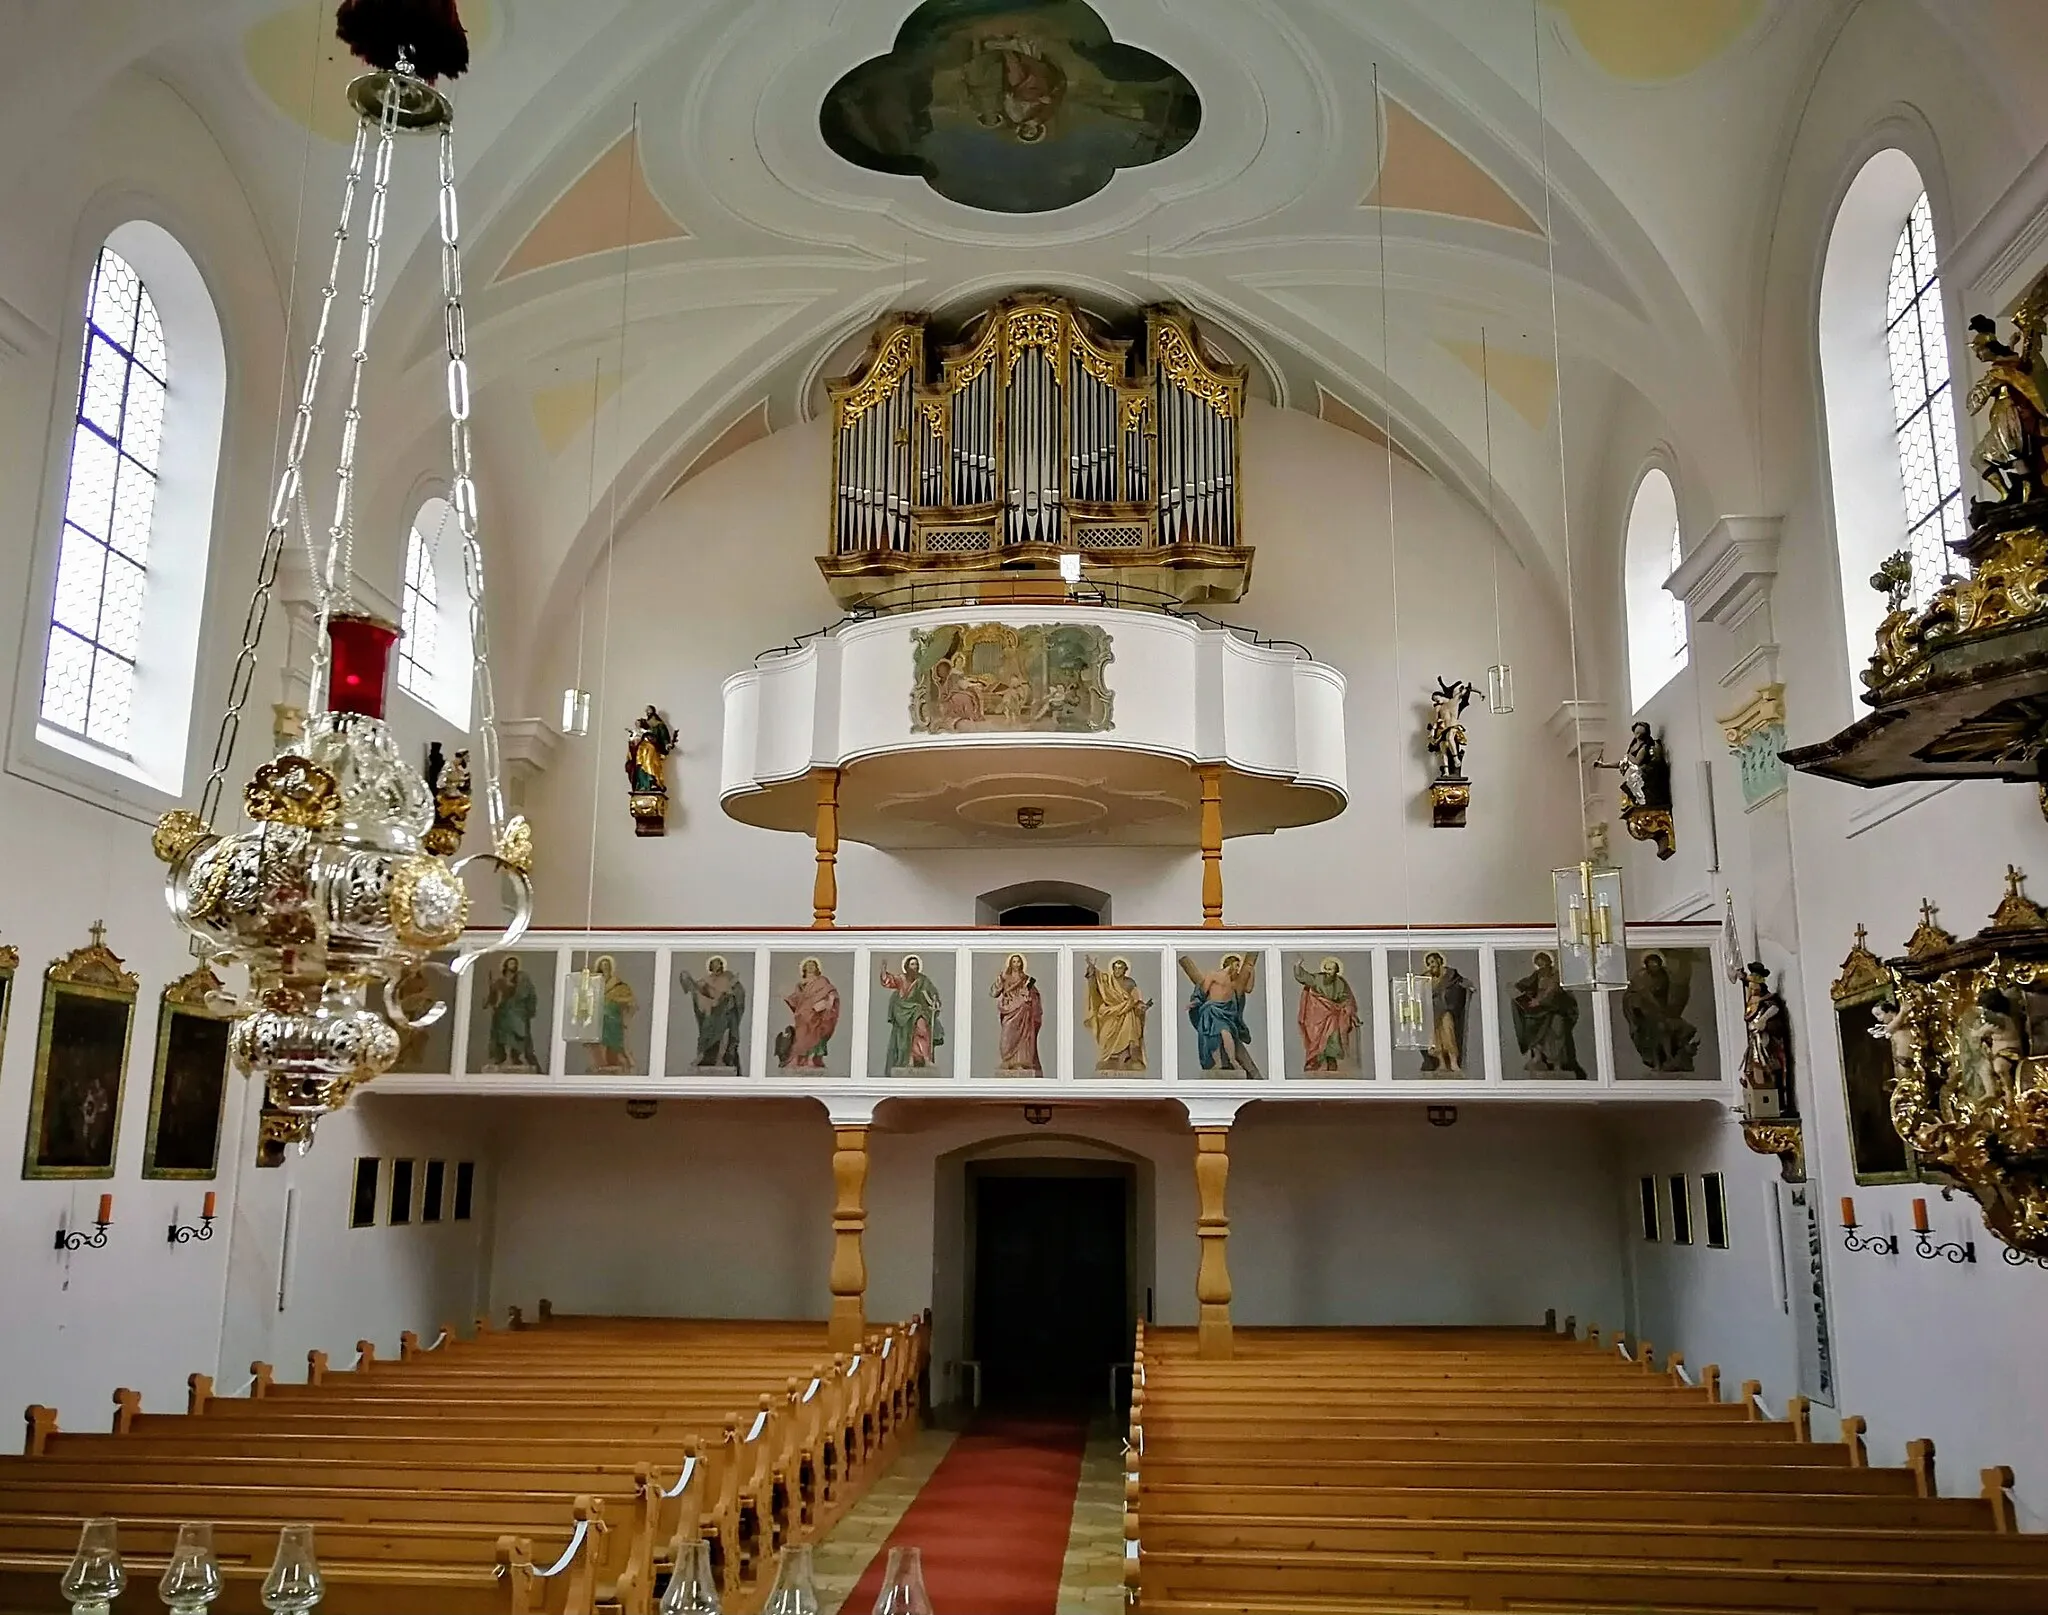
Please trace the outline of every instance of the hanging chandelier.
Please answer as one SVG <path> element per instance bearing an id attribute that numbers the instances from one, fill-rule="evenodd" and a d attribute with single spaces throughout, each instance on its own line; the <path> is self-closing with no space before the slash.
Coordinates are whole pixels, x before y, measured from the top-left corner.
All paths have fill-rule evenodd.
<path id="1" fill-rule="evenodd" d="M 402 1033 L 430 1026 L 446 1014 L 455 978 L 483 955 L 515 943 L 530 920 L 532 837 L 523 817 L 506 817 L 488 646 L 471 431 L 451 105 L 434 81 L 465 70 L 469 51 L 452 0 L 342 0 L 336 32 L 371 69 L 347 88 L 359 117 L 316 326 L 215 749 L 198 811 L 176 810 L 159 820 L 152 847 L 168 868 L 166 901 L 205 961 L 240 970 L 215 1005 L 238 1018 L 229 1045 L 238 1067 L 264 1083 L 266 1143 L 309 1146 L 315 1124 L 397 1060 Z M 353 486 L 367 354 L 397 135 L 418 131 L 438 135 L 438 218 L 451 459 L 450 498 L 460 532 L 475 666 L 476 740 L 490 851 L 457 859 L 469 808 L 468 783 L 442 769 L 433 784 L 406 758 L 384 719 L 389 661 L 399 630 L 359 606 L 353 596 Z M 312 713 L 303 733 L 258 768 L 241 793 L 248 827 L 225 835 L 214 828 L 282 552 L 295 524 L 311 554 L 321 628 L 311 653 Z M 332 520 L 317 539 L 305 504 L 305 466 L 342 264 L 366 176 L 369 190 L 356 321 L 334 467 Z M 445 967 L 433 958 L 461 941 L 471 909 L 464 873 L 480 863 L 499 871 L 508 922 L 487 947 L 459 951 Z M 431 1007 L 415 1015 L 421 982 L 436 989 Z"/>

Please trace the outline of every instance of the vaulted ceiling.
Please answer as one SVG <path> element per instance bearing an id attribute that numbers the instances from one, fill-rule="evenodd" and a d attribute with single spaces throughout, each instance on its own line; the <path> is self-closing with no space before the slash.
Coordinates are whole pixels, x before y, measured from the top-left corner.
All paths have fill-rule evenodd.
<path id="1" fill-rule="evenodd" d="M 850 163 L 820 132 L 820 105 L 851 68 L 891 52 L 912 0 L 462 0 L 477 49 L 472 73 L 456 86 L 479 439 L 495 533 L 511 557 L 514 633 L 541 628 L 579 584 L 615 510 L 623 524 L 726 453 L 809 417 L 875 317 L 892 307 L 959 309 L 1020 285 L 1051 287 L 1105 307 L 1174 299 L 1191 306 L 1269 401 L 1379 440 L 1485 508 L 1524 563 L 1554 579 L 1562 570 L 1561 486 L 1589 475 L 1613 412 L 1640 399 L 1706 472 L 1739 483 L 1750 456 L 1744 368 L 1767 199 L 1815 63 L 1855 0 L 1092 0 L 1115 40 L 1167 63 L 1200 96 L 1199 128 L 1175 149 L 1053 212 L 986 211 L 950 199 L 918 177 Z M 338 92 L 352 69 L 331 36 L 332 0 L 101 0 L 33 9 L 0 130 L 50 116 L 126 68 L 164 78 L 204 116 L 241 179 L 286 281 L 295 247 L 321 263 L 350 126 Z M 404 485 L 434 464 L 440 296 L 422 153 L 396 208 L 377 349 L 410 382 L 377 399 L 373 474 Z"/>

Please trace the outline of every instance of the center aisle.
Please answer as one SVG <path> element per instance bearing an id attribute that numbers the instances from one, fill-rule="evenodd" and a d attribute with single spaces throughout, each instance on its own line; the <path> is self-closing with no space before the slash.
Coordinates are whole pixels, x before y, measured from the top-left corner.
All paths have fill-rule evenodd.
<path id="1" fill-rule="evenodd" d="M 866 1615 L 880 1591 L 890 1545 L 921 1548 L 927 1585 L 935 1610 L 983 1615 L 1056 1615 L 1081 1473 L 1087 1426 L 1081 1417 L 989 1416 L 956 1438 L 840 1609 Z"/>

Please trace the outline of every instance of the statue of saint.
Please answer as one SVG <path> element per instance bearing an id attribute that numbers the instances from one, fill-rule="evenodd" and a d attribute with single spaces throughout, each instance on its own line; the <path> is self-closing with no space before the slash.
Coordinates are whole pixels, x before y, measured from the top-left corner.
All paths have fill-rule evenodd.
<path id="1" fill-rule="evenodd" d="M 452 759 L 445 759 L 441 742 L 430 742 L 425 778 L 434 802 L 434 822 L 421 839 L 425 850 L 438 856 L 451 857 L 459 851 L 472 801 L 472 783 L 467 749 L 455 751 Z"/>
<path id="2" fill-rule="evenodd" d="M 1094 1038 L 1097 1050 L 1096 1069 L 1099 1074 L 1144 1073 L 1147 1069 L 1145 1042 L 1147 1016 L 1154 1002 L 1144 997 L 1125 958 L 1113 958 L 1107 972 L 1100 970 L 1092 956 L 1085 960 L 1086 1005 L 1083 1020 Z"/>
<path id="3" fill-rule="evenodd" d="M 1973 457 L 1982 477 L 1999 493 L 1996 501 L 1973 501 L 1973 509 L 2007 507 L 2033 502 L 2044 497 L 2044 418 L 2048 418 L 2036 371 L 2045 309 L 2031 294 L 2014 316 L 2017 348 L 1999 340 L 1995 321 L 1980 314 L 1970 320 L 1972 350 L 1986 368 L 1970 387 L 1966 401 L 1970 415 L 1985 415 L 1986 431 Z"/>
<path id="4" fill-rule="evenodd" d="M 892 992 L 885 1013 L 890 1032 L 884 1071 L 891 1076 L 930 1072 L 936 1068 L 936 1049 L 944 1043 L 941 994 L 935 983 L 923 973 L 919 956 L 906 956 L 900 971 L 882 970 L 880 982 Z"/>
<path id="5" fill-rule="evenodd" d="M 485 1073 L 539 1073 L 543 1068 L 533 1043 L 532 1026 L 538 1012 L 538 993 L 532 978 L 524 974 L 518 955 L 505 957 L 490 981 L 485 1000 L 487 1020 L 487 1054 L 482 1069 Z"/>
<path id="6" fill-rule="evenodd" d="M 1358 1001 L 1339 959 L 1328 956 L 1313 973 L 1298 961 L 1292 973 L 1301 990 L 1296 1020 L 1302 1037 L 1305 1070 L 1312 1072 L 1350 1072 L 1358 1070 L 1357 1038 L 1361 1022 Z"/>
<path id="7" fill-rule="evenodd" d="M 996 1003 L 1000 1031 L 997 1070 L 1003 1074 L 1043 1074 L 1039 1050 L 1039 1035 L 1043 1022 L 1042 997 L 1034 977 L 1029 973 L 1023 954 L 1010 954 L 1000 975 L 992 982 L 990 992 Z"/>
<path id="8" fill-rule="evenodd" d="M 1645 808 L 1669 808 L 1671 804 L 1670 766 L 1667 753 L 1647 722 L 1634 722 L 1623 761 L 1618 765 L 1625 812 Z"/>
<path id="9" fill-rule="evenodd" d="M 782 1000 L 791 1012 L 791 1022 L 775 1040 L 778 1064 L 785 1069 L 823 1070 L 840 1014 L 841 1000 L 837 987 L 825 976 L 818 958 L 806 958 L 801 962 L 798 983 Z"/>
<path id="10" fill-rule="evenodd" d="M 1632 971 L 1620 1004 L 1632 1045 L 1648 1072 L 1659 1075 L 1694 1073 L 1701 1033 L 1685 1014 L 1690 995 L 1692 958 L 1680 953 L 1675 961 L 1660 951 L 1646 952 Z"/>
<path id="11" fill-rule="evenodd" d="M 1751 962 L 1739 977 L 1744 996 L 1743 1017 L 1747 1037 L 1741 1076 L 1745 1113 L 1752 1119 L 1795 1119 L 1798 1115 L 1789 1032 L 1789 1016 L 1783 998 L 1769 987 L 1770 970 L 1760 962 Z"/>
<path id="12" fill-rule="evenodd" d="M 1440 678 L 1430 697 L 1431 713 L 1427 734 L 1428 749 L 1437 756 L 1439 779 L 1462 780 L 1467 734 L 1461 718 L 1476 693 L 1476 686 L 1465 681 L 1455 683 Z"/>
<path id="13" fill-rule="evenodd" d="M 685 969 L 678 980 L 689 996 L 697 1027 L 697 1046 L 693 1069 L 727 1071 L 737 1074 L 742 1070 L 742 1045 L 746 1013 L 746 991 L 744 983 L 728 969 L 725 957 L 715 955 L 707 961 L 705 977 L 698 979 Z"/>
<path id="14" fill-rule="evenodd" d="M 1579 999 L 1562 985 L 1555 954 L 1541 950 L 1534 955 L 1531 972 L 1514 983 L 1511 1007 L 1515 1036 L 1525 1072 L 1565 1074 L 1581 1080 L 1587 1076 L 1576 1054 L 1575 1030 L 1580 1011 Z"/>
<path id="15" fill-rule="evenodd" d="M 1256 954 L 1226 954 L 1215 969 L 1205 969 L 1189 956 L 1179 956 L 1180 967 L 1193 986 L 1188 1001 L 1188 1016 L 1196 1034 L 1198 1064 L 1203 1071 L 1232 1071 L 1254 1079 L 1262 1076 L 1252 1051 L 1252 1036 L 1245 1014 L 1246 1003 L 1256 984 Z"/>
<path id="16" fill-rule="evenodd" d="M 654 706 L 649 705 L 630 731 L 626 771 L 632 793 L 636 795 L 666 795 L 665 759 L 675 748 L 675 739 L 672 729 Z"/>
<path id="17" fill-rule="evenodd" d="M 626 1045 L 627 1026 L 637 1010 L 637 997 L 631 986 L 618 975 L 615 959 L 607 955 L 597 957 L 591 968 L 599 978 L 599 1042 L 582 1044 L 591 1074 L 620 1074 L 632 1072 L 633 1061 Z"/>
<path id="18" fill-rule="evenodd" d="M 1422 1053 L 1421 1070 L 1463 1076 L 1463 1054 L 1465 1050 L 1470 1005 L 1474 990 L 1472 981 L 1450 964 L 1441 952 L 1430 951 L 1424 957 L 1424 975 L 1430 981 L 1431 1043 Z"/>

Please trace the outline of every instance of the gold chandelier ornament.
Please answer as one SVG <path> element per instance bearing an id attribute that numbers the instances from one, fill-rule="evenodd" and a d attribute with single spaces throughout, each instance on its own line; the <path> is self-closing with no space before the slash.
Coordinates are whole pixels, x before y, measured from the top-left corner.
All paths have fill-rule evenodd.
<path id="1" fill-rule="evenodd" d="M 317 1121 L 396 1061 L 403 1032 L 433 1024 L 448 1011 L 445 995 L 419 1016 L 408 1013 L 400 989 L 438 971 L 448 986 L 480 957 L 516 943 L 531 917 L 532 836 L 524 819 L 505 814 L 478 540 L 451 106 L 416 60 L 459 72 L 448 29 L 461 33 L 448 0 L 410 6 L 395 0 L 352 0 L 341 8 L 344 36 L 375 69 L 350 84 L 349 101 L 364 115 L 353 146 L 328 275 L 211 769 L 198 812 L 174 811 L 158 822 L 152 848 L 168 866 L 166 901 L 205 962 L 242 971 L 211 1003 L 238 1018 L 229 1043 L 236 1064 L 264 1082 L 267 1135 L 307 1147 Z M 362 388 L 397 134 L 414 130 L 438 133 L 438 211 L 451 454 L 450 501 L 460 526 L 475 664 L 476 740 L 491 851 L 457 860 L 468 795 L 444 774 L 433 788 L 405 756 L 384 720 L 389 661 L 399 630 L 354 603 L 352 494 Z M 213 829 L 283 548 L 295 519 L 314 557 L 322 631 L 315 639 L 309 688 L 324 707 L 248 780 L 241 799 L 248 827 L 225 835 Z M 304 467 L 342 261 L 366 173 L 370 185 L 357 320 L 337 453 L 332 521 L 318 546 L 303 504 Z M 508 922 L 487 946 L 460 950 L 446 967 L 432 958 L 460 943 L 471 912 L 464 872 L 481 863 L 500 873 Z"/>
<path id="2" fill-rule="evenodd" d="M 2009 866 L 2006 893 L 1985 929 L 1961 943 L 1935 925 L 1930 905 L 1904 957 L 1889 962 L 1893 997 L 1879 1009 L 1871 1034 L 1889 1040 L 1893 1065 L 1891 1119 L 1924 1176 L 1947 1187 L 1963 1189 L 1979 1202 L 1987 1227 L 2015 1252 L 2048 1259 L 2048 1037 L 2041 1030 L 2048 1022 L 2048 912 L 2025 895 L 2023 872 Z"/>

